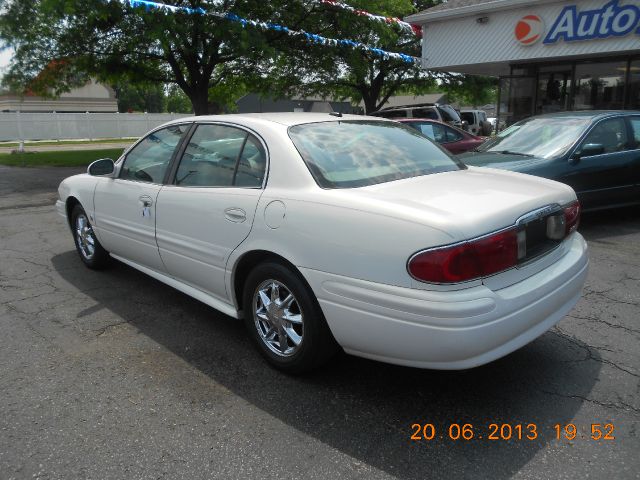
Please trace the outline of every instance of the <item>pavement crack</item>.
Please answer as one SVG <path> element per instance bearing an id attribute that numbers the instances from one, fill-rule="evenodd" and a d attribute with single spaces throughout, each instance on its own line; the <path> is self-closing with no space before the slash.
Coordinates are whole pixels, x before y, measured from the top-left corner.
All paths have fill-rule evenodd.
<path id="1" fill-rule="evenodd" d="M 559 328 L 557 327 L 549 332 L 561 337 L 570 342 L 579 348 L 583 349 L 587 354 L 586 358 L 575 361 L 578 362 L 582 362 L 591 360 L 608 365 L 636 378 L 640 378 L 640 374 L 633 372 L 611 360 L 605 359 L 599 356 L 597 357 L 593 355 L 593 350 L 600 351 L 607 351 L 611 353 L 618 353 L 613 350 L 608 349 L 604 347 L 599 347 L 587 344 L 564 332 Z"/>
<path id="2" fill-rule="evenodd" d="M 597 317 L 580 316 L 576 315 L 567 315 L 567 317 L 582 320 L 601 323 L 606 325 L 612 328 L 620 329 L 636 334 L 640 334 L 640 330 L 638 330 L 621 325 L 612 323 Z"/>
<path id="3" fill-rule="evenodd" d="M 616 410 L 629 410 L 640 414 L 640 408 L 635 407 L 624 402 L 620 401 L 617 403 L 609 402 L 605 402 L 590 398 L 580 395 L 574 395 L 564 394 L 557 392 L 545 390 L 540 390 L 541 393 L 568 399 L 582 400 L 582 401 L 594 404 L 599 406 Z"/>

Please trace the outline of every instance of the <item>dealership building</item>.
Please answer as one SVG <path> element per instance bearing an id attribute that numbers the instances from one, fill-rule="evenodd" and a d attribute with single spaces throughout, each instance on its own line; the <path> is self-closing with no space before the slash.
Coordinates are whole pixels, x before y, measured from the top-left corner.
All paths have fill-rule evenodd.
<path id="1" fill-rule="evenodd" d="M 640 0 L 451 0 L 407 18 L 409 22 L 423 26 L 423 67 L 431 70 L 483 75 L 499 77 L 498 117 L 508 124 L 531 115 L 567 110 L 640 109 Z"/>

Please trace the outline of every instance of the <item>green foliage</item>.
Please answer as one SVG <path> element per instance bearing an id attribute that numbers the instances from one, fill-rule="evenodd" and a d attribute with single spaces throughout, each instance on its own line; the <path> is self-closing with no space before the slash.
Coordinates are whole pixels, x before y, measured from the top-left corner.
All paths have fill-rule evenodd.
<path id="1" fill-rule="evenodd" d="M 166 111 L 172 113 L 193 113 L 193 108 L 190 99 L 176 86 L 174 85 L 169 88 L 167 95 L 166 102 Z"/>
<path id="2" fill-rule="evenodd" d="M 467 75 L 452 75 L 447 76 L 446 80 L 439 86 L 439 91 L 444 91 L 452 102 L 458 103 L 462 106 L 469 106 L 478 107 L 490 103 L 497 103 L 498 80 L 496 78 Z"/>
<path id="3" fill-rule="evenodd" d="M 126 81 L 120 81 L 113 87 L 116 93 L 118 104 L 118 111 L 122 113 L 129 112 L 139 112 L 160 113 L 166 111 L 167 98 L 166 100 L 164 89 L 162 84 L 142 84 L 134 85 Z"/>
<path id="4" fill-rule="evenodd" d="M 219 0 L 171 0 L 172 5 L 206 9 L 211 15 L 195 15 L 134 8 L 119 0 L 4 0 L 0 24 L 0 39 L 16 50 L 15 58 L 7 78 L 10 84 L 23 90 L 37 88 L 58 94 L 79 84 L 89 75 L 109 84 L 141 84 L 158 83 L 175 85 L 188 97 L 196 114 L 216 113 L 231 109 L 234 101 L 249 91 L 273 95 L 313 94 L 364 102 L 367 112 L 380 108 L 389 97 L 405 87 L 423 91 L 433 86 L 435 77 L 418 66 L 391 59 L 383 59 L 359 49 L 314 45 L 299 37 L 293 37 L 284 32 L 267 32 L 220 18 L 225 12 L 232 12 L 242 17 L 272 22 L 332 38 L 346 38 L 391 51 L 420 57 L 420 40 L 396 26 L 371 20 L 330 6 L 304 0 Z M 351 0 L 351 5 L 385 16 L 402 17 L 440 1 L 384 0 Z M 43 78 L 42 73 L 53 61 L 58 71 Z M 175 95 L 170 104 L 180 106 L 180 98 Z"/>
<path id="5" fill-rule="evenodd" d="M 363 102 L 367 114 L 382 107 L 390 97 L 402 89 L 411 88 L 420 93 L 434 87 L 436 75 L 423 70 L 418 63 L 411 64 L 395 59 L 385 59 L 363 50 L 346 47 L 331 48 L 309 45 L 305 41 L 298 42 L 293 40 L 278 48 L 280 52 L 270 76 L 271 84 L 270 92 L 280 94 L 317 95 L 339 99 L 349 99 L 354 103 Z M 374 45 L 386 51 L 404 53 L 419 58 L 421 54 L 421 40 L 411 33 L 391 24 L 376 21 L 327 6 L 314 8 L 301 25 L 305 30 L 331 38 L 345 38 L 369 45 Z M 402 17 L 415 12 L 415 6 L 411 0 L 352 0 L 350 5 L 384 16 Z"/>
<path id="6" fill-rule="evenodd" d="M 27 90 L 52 60 L 63 61 L 69 70 L 83 72 L 111 84 L 125 80 L 134 84 L 154 82 L 175 84 L 190 98 L 196 113 L 209 113 L 209 89 L 234 76 L 239 76 L 259 58 L 269 52 L 261 35 L 252 35 L 239 24 L 233 23 L 214 15 L 195 15 L 148 10 L 143 7 L 134 8 L 118 0 L 31 0 L 5 0 L 0 18 L 0 39 L 15 49 L 15 57 L 8 76 L 12 84 Z M 171 4 L 206 9 L 212 13 L 221 13 L 231 10 L 241 15 L 263 11 L 263 3 L 256 0 L 226 0 L 214 3 L 201 0 L 174 0 Z M 76 86 L 69 76 L 58 75 L 49 77 L 47 86 L 57 94 Z"/>

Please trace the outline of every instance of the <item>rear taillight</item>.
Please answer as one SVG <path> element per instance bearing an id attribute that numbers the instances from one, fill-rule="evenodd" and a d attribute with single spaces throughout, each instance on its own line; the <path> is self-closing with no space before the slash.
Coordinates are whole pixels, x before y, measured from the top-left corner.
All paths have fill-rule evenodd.
<path id="1" fill-rule="evenodd" d="M 576 231 L 579 225 L 581 209 L 580 203 L 577 200 L 572 203 L 564 207 L 564 211 L 566 230 L 566 237 L 575 231 Z"/>
<path id="2" fill-rule="evenodd" d="M 417 280 L 434 283 L 453 283 L 462 282 L 494 274 L 517 265 L 518 259 L 518 249 L 517 230 L 513 228 L 460 244 L 426 251 L 414 255 L 408 262 L 408 271 Z"/>
<path id="3" fill-rule="evenodd" d="M 517 266 L 519 262 L 529 261 L 536 253 L 528 253 L 527 241 L 528 224 L 520 224 L 511 228 L 466 242 L 427 250 L 417 253 L 408 260 L 407 269 L 411 276 L 417 280 L 432 283 L 455 283 L 468 281 L 492 275 Z M 546 241 L 552 240 L 556 245 L 578 228 L 580 216 L 580 205 L 577 200 L 557 210 L 546 218 Z M 541 240 L 533 233 L 534 250 Z"/>

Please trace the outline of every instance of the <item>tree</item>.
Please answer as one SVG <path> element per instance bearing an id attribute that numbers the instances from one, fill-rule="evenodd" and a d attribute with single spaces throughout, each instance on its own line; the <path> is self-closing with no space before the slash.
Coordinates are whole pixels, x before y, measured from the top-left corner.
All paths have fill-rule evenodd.
<path id="1" fill-rule="evenodd" d="M 344 99 L 348 98 L 355 102 L 363 101 L 366 114 L 381 108 L 393 94 L 409 89 L 419 93 L 432 88 L 438 75 L 423 70 L 419 62 L 411 63 L 392 58 L 383 58 L 369 51 L 348 47 L 319 47 L 293 41 L 281 50 L 276 65 L 271 71 L 280 73 L 272 83 L 272 91 L 276 91 L 282 95 L 294 93 L 306 95 L 313 94 Z M 330 38 L 349 39 L 388 51 L 407 54 L 419 58 L 421 54 L 420 38 L 396 25 L 374 20 L 335 8 L 326 7 L 307 19 L 308 30 Z M 414 6 L 410 0 L 352 0 L 349 5 L 371 11 L 387 17 L 402 17 L 414 12 Z"/>
<path id="2" fill-rule="evenodd" d="M 118 103 L 118 111 L 122 113 L 133 111 L 140 111 L 152 113 L 157 113 L 164 112 L 166 108 L 166 101 L 164 89 L 162 84 L 142 84 L 134 85 L 125 81 L 119 81 L 114 87 Z"/>
<path id="3" fill-rule="evenodd" d="M 173 85 L 168 90 L 166 104 L 166 110 L 171 113 L 193 113 L 192 105 L 189 99 L 177 86 Z"/>
<path id="4" fill-rule="evenodd" d="M 408 86 L 422 91 L 433 83 L 433 75 L 423 71 L 418 64 L 410 64 L 394 59 L 381 59 L 366 51 L 345 47 L 330 48 L 311 45 L 303 38 L 290 36 L 285 32 L 267 32 L 222 18 L 226 12 L 233 12 L 241 17 L 273 22 L 334 38 L 348 38 L 388 50 L 420 56 L 420 39 L 390 25 L 307 0 L 173 0 L 172 5 L 206 10 L 207 15 L 134 7 L 121 0 L 5 0 L 0 19 L 0 39 L 15 49 L 15 59 L 8 78 L 13 85 L 33 89 L 33 81 L 53 59 L 62 62 L 58 75 L 39 85 L 57 94 L 69 89 L 79 82 L 77 72 L 94 76 L 111 84 L 125 80 L 133 84 L 155 82 L 177 85 L 190 100 L 195 114 L 218 113 L 225 109 L 250 86 L 253 91 L 317 93 L 363 101 L 367 112 L 377 109 L 393 94 Z M 415 11 L 411 0 L 352 0 L 354 6 L 390 16 L 402 16 Z"/>
<path id="5" fill-rule="evenodd" d="M 441 84 L 440 89 L 445 91 L 450 99 L 461 104 L 472 106 L 476 108 L 489 103 L 495 103 L 497 99 L 498 78 L 470 75 L 463 75 L 449 74 Z"/>
<path id="6" fill-rule="evenodd" d="M 215 99 L 216 88 L 228 89 L 229 79 L 240 74 L 243 69 L 271 52 L 262 35 L 251 32 L 240 24 L 220 17 L 224 12 L 233 11 L 241 16 L 265 14 L 267 19 L 273 8 L 257 0 L 223 0 L 212 2 L 201 0 L 174 0 L 173 5 L 194 8 L 204 8 L 210 14 L 204 15 L 131 7 L 128 3 L 115 0 L 104 1 L 88 0 L 5 0 L 3 13 L 0 18 L 0 38 L 15 50 L 15 57 L 7 79 L 14 87 L 33 88 L 33 81 L 53 59 L 62 60 L 64 66 L 46 87 L 56 93 L 64 92 L 77 85 L 77 78 L 70 73 L 80 71 L 111 83 L 124 79 L 135 84 L 142 82 L 172 83 L 178 86 L 190 100 L 196 114 L 217 113 L 223 108 Z M 276 2 L 281 8 L 287 1 Z"/>

